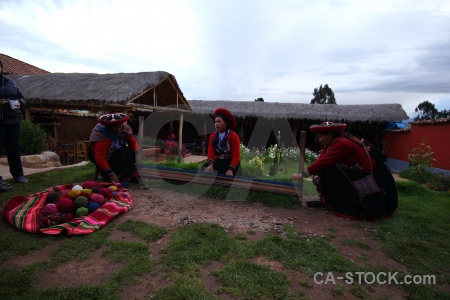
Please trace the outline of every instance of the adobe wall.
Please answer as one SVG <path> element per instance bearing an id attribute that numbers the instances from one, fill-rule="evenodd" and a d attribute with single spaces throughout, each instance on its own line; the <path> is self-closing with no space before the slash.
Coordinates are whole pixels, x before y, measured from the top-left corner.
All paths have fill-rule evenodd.
<path id="1" fill-rule="evenodd" d="M 432 158 L 438 160 L 433 163 L 433 167 L 445 170 L 450 171 L 450 122 L 445 123 L 423 124 L 412 124 L 410 131 L 391 131 L 384 133 L 383 137 L 386 142 L 385 154 L 389 159 L 401 162 L 408 163 L 408 155 L 413 148 L 417 148 L 424 139 L 425 141 L 425 145 L 430 146 L 433 153 Z"/>

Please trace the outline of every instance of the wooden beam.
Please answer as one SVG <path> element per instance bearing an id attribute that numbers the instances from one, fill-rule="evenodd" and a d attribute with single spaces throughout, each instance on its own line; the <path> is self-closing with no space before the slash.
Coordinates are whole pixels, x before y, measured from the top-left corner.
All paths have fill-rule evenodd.
<path id="1" fill-rule="evenodd" d="M 217 175 L 208 173 L 198 172 L 188 170 L 165 168 L 161 168 L 145 165 L 139 165 L 138 168 L 139 173 L 142 178 L 170 180 L 180 182 L 184 182 L 209 186 L 214 185 L 218 186 L 238 188 L 246 190 L 262 191 L 267 192 L 297 196 L 297 187 L 292 183 L 271 181 L 267 180 L 249 178 L 239 177 L 231 177 L 223 175 Z"/>

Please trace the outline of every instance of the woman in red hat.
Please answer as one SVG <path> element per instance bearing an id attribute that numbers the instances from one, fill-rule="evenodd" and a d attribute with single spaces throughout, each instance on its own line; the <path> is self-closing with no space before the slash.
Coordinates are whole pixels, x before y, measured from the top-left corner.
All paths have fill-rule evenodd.
<path id="1" fill-rule="evenodd" d="M 128 115 L 124 113 L 109 113 L 99 117 L 99 123 L 93 129 L 90 136 L 89 157 L 92 162 L 96 165 L 104 181 L 109 182 L 127 182 L 133 179 L 137 179 L 138 174 L 136 164 L 136 153 L 138 146 L 137 142 L 133 135 L 131 127 L 126 123 L 129 119 Z"/>
<path id="2" fill-rule="evenodd" d="M 227 109 L 221 108 L 217 108 L 214 113 L 216 132 L 210 135 L 208 147 L 208 161 L 204 166 L 204 171 L 211 174 L 214 170 L 218 172 L 218 174 L 223 174 L 227 176 L 232 176 L 241 175 L 240 167 L 240 140 L 238 135 L 233 130 L 236 125 L 236 121 L 233 115 Z"/>
<path id="3" fill-rule="evenodd" d="M 398 204 L 397 191 L 393 177 L 385 165 L 385 157 L 368 143 L 344 131 L 346 124 L 340 123 L 327 122 L 309 127 L 311 131 L 317 133 L 319 141 L 323 146 L 322 150 L 317 160 L 310 165 L 302 174 L 292 174 L 291 179 L 300 179 L 313 175 L 313 181 L 321 195 L 321 202 L 313 201 L 306 204 L 313 206 L 325 205 L 334 211 L 337 215 L 355 219 L 374 219 L 392 215 L 396 209 Z M 362 198 L 351 182 L 365 177 L 371 174 L 372 174 L 380 191 Z"/>

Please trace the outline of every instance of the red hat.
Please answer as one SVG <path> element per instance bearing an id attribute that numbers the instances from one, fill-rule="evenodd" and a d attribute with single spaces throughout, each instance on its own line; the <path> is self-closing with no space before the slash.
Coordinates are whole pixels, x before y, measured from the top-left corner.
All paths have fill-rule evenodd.
<path id="1" fill-rule="evenodd" d="M 231 113 L 231 112 L 224 108 L 217 108 L 214 112 L 214 117 L 216 117 L 219 115 L 220 115 L 224 116 L 226 120 L 224 120 L 228 125 L 229 129 L 234 129 L 236 125 L 236 121 L 234 117 Z"/>
<path id="2" fill-rule="evenodd" d="M 129 116 L 127 114 L 123 113 L 107 113 L 109 114 L 105 114 L 99 117 L 99 123 L 100 123 L 106 126 L 110 126 L 124 123 L 129 120 Z"/>
<path id="3" fill-rule="evenodd" d="M 329 122 L 325 122 L 319 125 L 318 124 L 310 126 L 310 130 L 313 132 L 318 133 L 327 133 L 343 131 L 346 127 L 346 124 L 344 123 L 337 123 Z"/>

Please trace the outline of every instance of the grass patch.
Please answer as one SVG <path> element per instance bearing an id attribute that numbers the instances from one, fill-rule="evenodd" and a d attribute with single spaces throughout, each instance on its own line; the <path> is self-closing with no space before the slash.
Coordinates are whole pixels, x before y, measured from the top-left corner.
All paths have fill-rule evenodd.
<path id="1" fill-rule="evenodd" d="M 352 246 L 357 247 L 363 249 L 371 249 L 371 247 L 369 245 L 358 240 L 350 239 L 345 239 L 341 241 L 341 244 L 347 246 Z"/>
<path id="2" fill-rule="evenodd" d="M 217 224 L 203 223 L 193 223 L 181 228 L 173 234 L 167 246 L 162 250 L 164 263 L 181 273 L 185 273 L 196 269 L 196 264 L 208 265 L 214 261 L 221 261 L 225 260 L 231 256 L 249 256 L 246 252 L 246 247 L 239 243 L 245 243 L 228 236 L 224 229 Z"/>
<path id="3" fill-rule="evenodd" d="M 167 230 L 161 227 L 144 222 L 129 219 L 124 222 L 118 225 L 117 229 L 124 231 L 128 231 L 140 238 L 150 242 L 157 240 L 163 237 L 167 232 Z"/>
<path id="4" fill-rule="evenodd" d="M 219 299 L 209 294 L 207 290 L 203 287 L 201 281 L 197 279 L 193 279 L 186 276 L 180 275 L 176 275 L 173 283 L 166 287 L 164 287 L 157 291 L 152 297 L 152 299 L 159 300 L 168 300 L 191 299 L 195 299 L 210 300 Z"/>
<path id="5" fill-rule="evenodd" d="M 289 282 L 285 274 L 281 272 L 276 272 L 265 266 L 261 266 L 247 261 L 233 261 L 225 267 L 219 270 L 214 271 L 213 274 L 217 276 L 219 281 L 223 286 L 220 290 L 221 292 L 225 292 L 235 298 L 242 296 L 246 299 L 289 299 Z"/>

